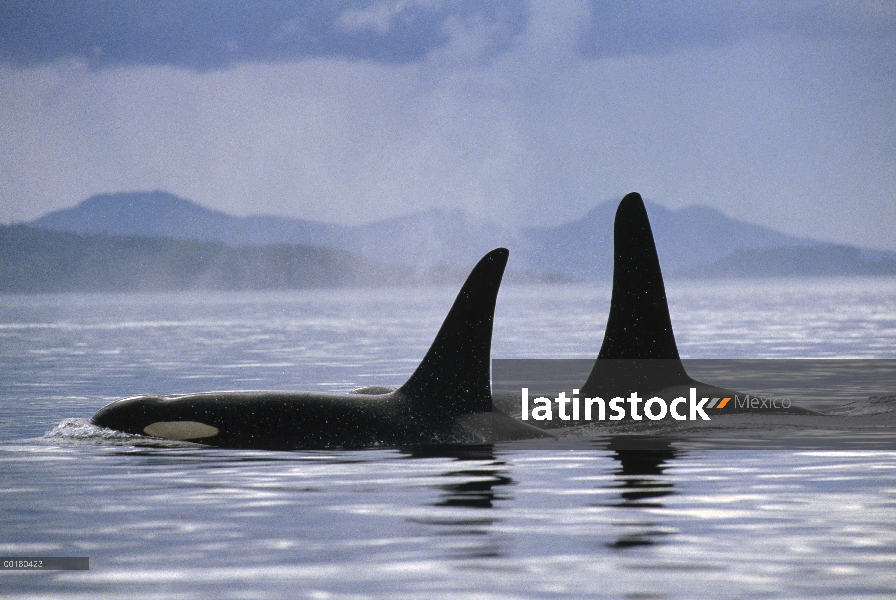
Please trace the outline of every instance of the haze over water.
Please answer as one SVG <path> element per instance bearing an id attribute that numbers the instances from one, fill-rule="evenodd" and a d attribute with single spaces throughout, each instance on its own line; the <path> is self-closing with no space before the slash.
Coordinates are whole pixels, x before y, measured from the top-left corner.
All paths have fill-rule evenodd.
<path id="1" fill-rule="evenodd" d="M 283 597 L 384 598 L 507 597 L 571 598 L 816 597 L 887 597 L 896 592 L 896 452 L 679 450 L 672 446 L 637 455 L 607 448 L 554 451 L 499 447 L 446 456 L 422 456 L 399 450 L 283 452 L 217 450 L 182 444 L 140 444 L 134 439 L 102 434 L 85 422 L 103 404 L 127 395 L 233 389 L 349 390 L 361 385 L 400 385 L 424 354 L 458 290 L 438 287 L 423 289 L 131 295 L 0 296 L 0 512 L 0 555 L 90 556 L 91 571 L 0 572 L 3 597 Z M 702 283 L 668 282 L 670 308 L 681 355 L 688 358 L 896 358 L 896 282 L 887 279 Z M 609 303 L 609 286 L 505 286 L 498 297 L 493 358 L 593 358 L 599 349 Z"/>

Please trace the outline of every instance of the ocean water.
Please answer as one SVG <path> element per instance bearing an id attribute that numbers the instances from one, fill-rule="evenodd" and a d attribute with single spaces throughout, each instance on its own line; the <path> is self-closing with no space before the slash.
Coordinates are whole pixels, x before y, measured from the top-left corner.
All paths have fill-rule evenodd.
<path id="1" fill-rule="evenodd" d="M 0 556 L 90 556 L 90 571 L 0 571 L 0 597 L 88 598 L 134 596 L 153 598 L 721 598 L 786 597 L 889 598 L 896 593 L 896 453 L 884 451 L 683 450 L 672 446 L 639 452 L 584 445 L 572 450 L 524 449 L 511 444 L 429 454 L 402 450 L 278 452 L 221 450 L 180 443 L 150 443 L 99 432 L 86 422 L 104 404 L 127 395 L 234 389 L 346 391 L 363 385 L 400 385 L 424 354 L 457 292 L 455 286 L 385 290 L 319 290 L 302 292 L 0 296 Z M 882 278 L 800 281 L 668 282 L 670 308 L 681 355 L 691 358 L 896 358 L 896 281 Z M 611 293 L 607 285 L 504 286 L 498 299 L 492 352 L 494 358 L 593 358 L 599 349 Z"/>

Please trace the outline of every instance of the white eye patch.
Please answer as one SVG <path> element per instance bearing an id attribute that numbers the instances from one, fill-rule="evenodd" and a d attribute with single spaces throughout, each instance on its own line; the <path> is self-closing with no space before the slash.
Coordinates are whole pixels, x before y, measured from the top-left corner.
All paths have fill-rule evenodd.
<path id="1" fill-rule="evenodd" d="M 192 421 L 172 421 L 170 422 L 156 422 L 149 425 L 144 428 L 144 433 L 150 436 L 176 440 L 186 440 L 213 437 L 219 433 L 218 428 L 203 423 Z"/>

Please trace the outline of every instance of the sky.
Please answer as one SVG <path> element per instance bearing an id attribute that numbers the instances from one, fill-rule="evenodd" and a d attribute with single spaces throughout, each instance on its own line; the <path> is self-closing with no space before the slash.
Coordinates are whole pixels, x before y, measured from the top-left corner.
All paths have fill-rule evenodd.
<path id="1" fill-rule="evenodd" d="M 896 1 L 682 2 L 427 0 L 267 2 L 148 0 L 142 3 L 5 0 L 0 6 L 0 223 L 26 221 L 105 192 L 164 190 L 231 214 L 271 214 L 342 223 L 359 223 L 430 209 L 461 210 L 506 226 L 551 225 L 577 219 L 594 206 L 633 191 L 672 209 L 702 203 L 730 216 L 806 237 L 896 251 Z"/>

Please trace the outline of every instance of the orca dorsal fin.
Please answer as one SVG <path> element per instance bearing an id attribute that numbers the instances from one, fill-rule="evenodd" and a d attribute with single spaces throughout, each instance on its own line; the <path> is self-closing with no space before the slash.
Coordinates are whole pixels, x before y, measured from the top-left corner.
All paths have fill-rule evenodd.
<path id="1" fill-rule="evenodd" d="M 426 355 L 410 378 L 399 391 L 422 409 L 444 410 L 454 414 L 492 411 L 490 380 L 490 351 L 494 313 L 498 291 L 509 254 L 507 249 L 499 248 L 490 252 L 477 263 L 465 282 Z"/>
<path id="2" fill-rule="evenodd" d="M 673 333 L 662 275 L 652 232 L 645 207 L 640 195 L 636 193 L 630 193 L 624 197 L 617 209 L 614 226 L 614 268 L 611 304 L 604 338 L 598 358 L 607 359 L 678 359 L 679 355 Z"/>
<path id="3" fill-rule="evenodd" d="M 630 193 L 623 198 L 617 210 L 614 225 L 614 264 L 613 285 L 610 310 L 603 342 L 593 370 L 580 393 L 600 390 L 615 394 L 618 386 L 639 385 L 643 389 L 686 382 L 690 381 L 680 361 L 672 327 L 662 275 L 653 236 L 644 203 L 639 193 Z M 649 359 L 658 361 L 645 370 L 646 363 L 625 363 L 632 359 Z M 632 369 L 640 371 L 640 375 L 632 378 Z M 614 365 L 603 361 L 612 360 Z"/>

